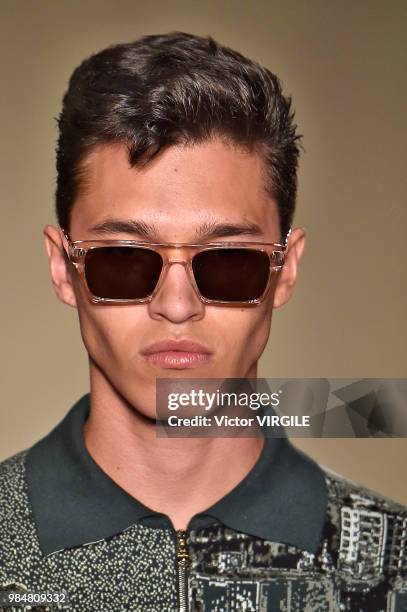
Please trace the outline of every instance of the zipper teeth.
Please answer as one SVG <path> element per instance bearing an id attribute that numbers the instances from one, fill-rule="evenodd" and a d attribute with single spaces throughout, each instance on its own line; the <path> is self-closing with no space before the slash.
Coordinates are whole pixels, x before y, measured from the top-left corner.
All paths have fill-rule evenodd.
<path id="1" fill-rule="evenodd" d="M 186 532 L 183 530 L 177 530 L 176 533 L 177 538 L 176 542 L 177 546 L 176 551 L 178 579 L 178 594 L 179 612 L 188 612 L 189 609 L 188 592 L 187 571 L 189 566 L 189 556 L 186 544 Z"/>

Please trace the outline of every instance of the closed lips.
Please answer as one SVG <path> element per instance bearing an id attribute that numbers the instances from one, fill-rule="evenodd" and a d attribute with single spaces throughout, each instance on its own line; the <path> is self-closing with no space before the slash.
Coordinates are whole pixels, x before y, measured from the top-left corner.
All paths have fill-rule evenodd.
<path id="1" fill-rule="evenodd" d="M 149 355 L 161 352 L 175 352 L 192 353 L 211 354 L 211 351 L 205 347 L 205 346 L 193 341 L 189 341 L 185 340 L 181 341 L 167 340 L 156 342 L 147 347 L 146 349 L 142 350 L 142 354 Z"/>

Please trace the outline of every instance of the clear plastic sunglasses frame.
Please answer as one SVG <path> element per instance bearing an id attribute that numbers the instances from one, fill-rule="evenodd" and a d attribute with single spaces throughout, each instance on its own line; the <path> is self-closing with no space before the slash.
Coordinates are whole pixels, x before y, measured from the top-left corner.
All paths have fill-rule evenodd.
<path id="1" fill-rule="evenodd" d="M 72 241 L 66 229 L 60 228 L 65 252 L 69 260 L 77 271 L 81 282 L 89 299 L 94 303 L 101 304 L 131 304 L 151 302 L 160 289 L 164 281 L 170 265 L 177 263 L 183 265 L 186 270 L 193 288 L 200 300 L 206 304 L 224 304 L 230 306 L 244 306 L 260 304 L 265 298 L 271 283 L 272 275 L 279 272 L 283 268 L 290 229 L 283 244 L 264 242 L 213 242 L 201 244 L 173 243 L 155 243 L 131 240 L 102 239 L 98 240 L 80 240 Z M 265 290 L 259 298 L 247 301 L 226 301 L 209 299 L 201 294 L 196 283 L 192 267 L 192 258 L 199 252 L 216 249 L 240 248 L 266 252 L 269 257 L 270 264 L 268 280 Z M 135 299 L 127 299 L 105 298 L 93 295 L 88 286 L 85 273 L 85 258 L 88 250 L 107 246 L 129 246 L 133 248 L 140 248 L 153 250 L 161 256 L 163 263 L 162 269 L 156 285 L 152 293 L 145 298 Z M 186 251 L 186 257 L 170 256 L 173 251 L 179 252 L 181 250 Z"/>

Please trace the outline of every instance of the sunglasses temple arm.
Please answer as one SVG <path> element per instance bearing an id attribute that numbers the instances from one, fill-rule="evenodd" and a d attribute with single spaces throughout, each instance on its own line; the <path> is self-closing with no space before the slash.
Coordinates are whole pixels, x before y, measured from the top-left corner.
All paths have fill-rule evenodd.
<path id="1" fill-rule="evenodd" d="M 66 257 L 67 261 L 71 261 L 71 257 L 72 243 L 68 234 L 65 229 L 61 227 L 60 231 L 62 238 L 62 242 L 64 254 L 65 258 Z M 66 243 L 67 246 L 65 246 L 65 241 Z"/>

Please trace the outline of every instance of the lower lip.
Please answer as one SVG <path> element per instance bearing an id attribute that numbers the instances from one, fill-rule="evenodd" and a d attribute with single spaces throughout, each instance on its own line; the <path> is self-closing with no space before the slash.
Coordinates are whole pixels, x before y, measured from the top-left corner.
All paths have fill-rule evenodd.
<path id="1" fill-rule="evenodd" d="M 206 362 L 210 359 L 210 354 L 206 353 L 189 352 L 179 351 L 164 351 L 160 352 L 145 355 L 146 360 L 157 367 L 165 368 L 182 369 L 195 367 Z"/>

